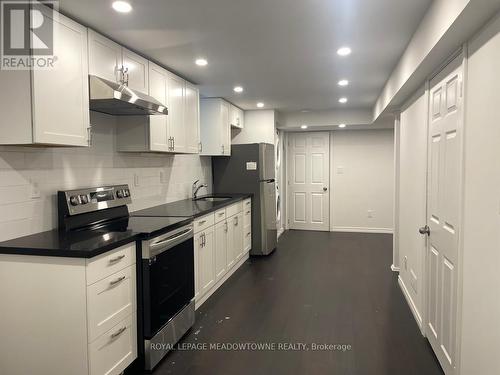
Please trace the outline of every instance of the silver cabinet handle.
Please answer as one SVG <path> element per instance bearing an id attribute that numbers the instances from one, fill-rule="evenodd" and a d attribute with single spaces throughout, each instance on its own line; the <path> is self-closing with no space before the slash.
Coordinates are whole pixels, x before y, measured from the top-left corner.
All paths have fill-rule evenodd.
<path id="1" fill-rule="evenodd" d="M 228 224 L 226 221 L 225 224 L 224 231 L 227 232 L 228 232 Z"/>
<path id="2" fill-rule="evenodd" d="M 201 225 L 205 224 L 206 222 L 206 220 L 201 220 L 203 221 L 199 221 L 198 224 Z"/>
<path id="3" fill-rule="evenodd" d="M 128 69 L 129 71 L 128 67 L 124 67 L 123 72 L 123 84 L 128 87 L 129 83 L 129 76 Z"/>
<path id="4" fill-rule="evenodd" d="M 127 328 L 126 326 L 123 327 L 119 329 L 119 330 L 112 334 L 111 333 L 111 338 L 115 338 L 121 335 Z"/>
<path id="5" fill-rule="evenodd" d="M 237 226 L 238 224 L 238 217 L 236 217 L 238 216 L 234 217 L 234 225 Z"/>
<path id="6" fill-rule="evenodd" d="M 430 227 L 428 225 L 424 225 L 426 226 L 419 228 L 419 233 L 424 235 L 425 233 L 428 236 L 430 236 Z"/>
<path id="7" fill-rule="evenodd" d="M 190 236 L 192 231 L 192 229 L 190 228 L 185 230 L 180 233 L 170 237 L 164 240 L 151 244 L 150 247 L 151 249 L 155 249 L 164 245 L 168 244 L 177 240 L 185 236 Z"/>
<path id="8" fill-rule="evenodd" d="M 109 259 L 109 263 L 114 263 L 119 261 L 123 259 L 127 255 L 123 254 L 121 255 L 120 255 L 116 257 Z"/>
<path id="9" fill-rule="evenodd" d="M 247 215 L 250 214 L 250 211 L 247 211 L 246 213 Z"/>
<path id="10" fill-rule="evenodd" d="M 112 281 L 110 281 L 110 285 L 115 285 L 121 282 L 126 279 L 126 276 L 122 276 L 117 279 Z"/>
<path id="11" fill-rule="evenodd" d="M 203 151 L 203 147 L 202 142 L 199 142 L 199 152 L 202 152 Z"/>
<path id="12" fill-rule="evenodd" d="M 327 187 L 323 187 L 323 191 L 327 192 L 326 191 L 329 189 Z"/>
<path id="13" fill-rule="evenodd" d="M 225 212 L 221 212 L 217 215 L 222 216 L 226 213 Z"/>
<path id="14" fill-rule="evenodd" d="M 225 150 L 225 148 L 223 144 L 222 146 L 222 154 L 224 154 Z"/>

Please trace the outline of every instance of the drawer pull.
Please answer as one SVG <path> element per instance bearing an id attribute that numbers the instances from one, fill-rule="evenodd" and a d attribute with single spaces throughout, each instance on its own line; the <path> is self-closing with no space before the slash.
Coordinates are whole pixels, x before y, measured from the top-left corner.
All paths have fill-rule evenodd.
<path id="1" fill-rule="evenodd" d="M 247 215 L 250 214 L 250 211 L 247 211 L 246 213 Z"/>
<path id="2" fill-rule="evenodd" d="M 198 224 L 201 225 L 205 224 L 206 222 L 206 220 L 201 220 L 203 221 L 199 221 Z"/>
<path id="3" fill-rule="evenodd" d="M 119 261 L 123 259 L 127 255 L 123 254 L 121 255 L 120 255 L 114 258 L 109 259 L 109 263 L 114 263 Z"/>
<path id="4" fill-rule="evenodd" d="M 248 232 L 246 235 L 246 237 L 250 236 L 251 232 Z"/>
<path id="5" fill-rule="evenodd" d="M 226 213 L 225 212 L 221 212 L 217 215 L 222 216 Z"/>
<path id="6" fill-rule="evenodd" d="M 246 204 L 246 205 L 250 205 L 251 201 L 247 201 Z"/>
<path id="7" fill-rule="evenodd" d="M 117 279 L 112 281 L 110 281 L 110 285 L 115 285 L 119 283 L 124 280 L 125 280 L 126 276 L 122 276 Z"/>
<path id="8" fill-rule="evenodd" d="M 112 334 L 111 333 L 111 337 L 112 339 L 116 338 L 122 334 L 127 328 L 126 326 L 123 327 L 119 329 L 119 330 Z"/>

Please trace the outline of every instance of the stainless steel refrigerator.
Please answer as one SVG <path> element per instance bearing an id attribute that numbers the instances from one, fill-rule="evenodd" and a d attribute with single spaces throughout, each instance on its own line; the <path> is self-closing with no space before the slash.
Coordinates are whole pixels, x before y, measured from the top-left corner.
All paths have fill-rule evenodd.
<path id="1" fill-rule="evenodd" d="M 277 240 L 276 204 L 275 162 L 274 145 L 265 143 L 257 143 L 253 144 L 231 145 L 231 157 L 214 157 L 212 165 L 213 169 L 214 193 L 252 193 L 252 244 L 251 255 L 268 255 L 276 248 Z"/>

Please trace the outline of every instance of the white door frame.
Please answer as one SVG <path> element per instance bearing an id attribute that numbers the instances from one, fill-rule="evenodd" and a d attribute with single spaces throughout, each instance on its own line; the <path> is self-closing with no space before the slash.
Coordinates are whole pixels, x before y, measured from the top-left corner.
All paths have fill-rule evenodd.
<path id="1" fill-rule="evenodd" d="M 465 131 L 465 109 L 467 78 L 467 44 L 464 44 L 459 50 L 454 53 L 441 65 L 433 73 L 426 81 L 426 93 L 428 102 L 427 107 L 427 134 L 430 130 L 430 125 L 429 114 L 431 110 L 431 104 L 430 85 L 431 81 L 451 63 L 458 58 L 462 59 L 461 64 L 463 77 L 461 90 L 463 103 L 461 112 L 459 117 L 462 133 L 459 146 L 460 150 L 459 169 L 461 176 L 460 176 L 458 217 L 459 229 L 457 253 L 457 265 L 456 281 L 457 295 L 455 303 L 456 310 L 455 325 L 456 332 L 455 339 L 455 370 L 452 374 L 460 374 L 460 351 L 461 335 L 462 293 L 463 255 L 463 220 L 464 196 L 463 191 L 465 174 L 464 171 L 464 153 Z M 424 286 L 423 290 L 424 294 L 424 306 L 422 310 L 423 326 L 423 330 L 422 334 L 427 338 L 429 329 L 427 319 L 429 312 L 430 305 L 429 301 L 428 262 L 429 241 L 426 239 L 426 250 L 424 253 L 424 263 L 423 272 Z M 427 197 L 426 214 L 428 219 L 429 209 L 429 179 L 431 157 L 429 153 L 431 152 L 430 147 L 427 147 Z"/>

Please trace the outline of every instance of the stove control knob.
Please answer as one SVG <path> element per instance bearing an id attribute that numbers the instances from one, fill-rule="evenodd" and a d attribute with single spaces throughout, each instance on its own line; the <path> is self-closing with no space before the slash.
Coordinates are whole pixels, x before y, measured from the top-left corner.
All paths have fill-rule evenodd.
<path id="1" fill-rule="evenodd" d="M 124 191 L 125 195 L 125 197 L 130 197 L 130 193 L 129 189 L 125 189 Z"/>
<path id="2" fill-rule="evenodd" d="M 79 196 L 71 196 L 70 199 L 70 203 L 72 206 L 76 206 L 80 204 L 78 197 Z"/>
<path id="3" fill-rule="evenodd" d="M 119 198 L 124 198 L 124 192 L 123 190 L 119 190 L 116 192 L 116 196 Z"/>
<path id="4" fill-rule="evenodd" d="M 89 203 L 87 195 L 80 195 L 80 200 L 82 204 L 86 204 Z"/>

